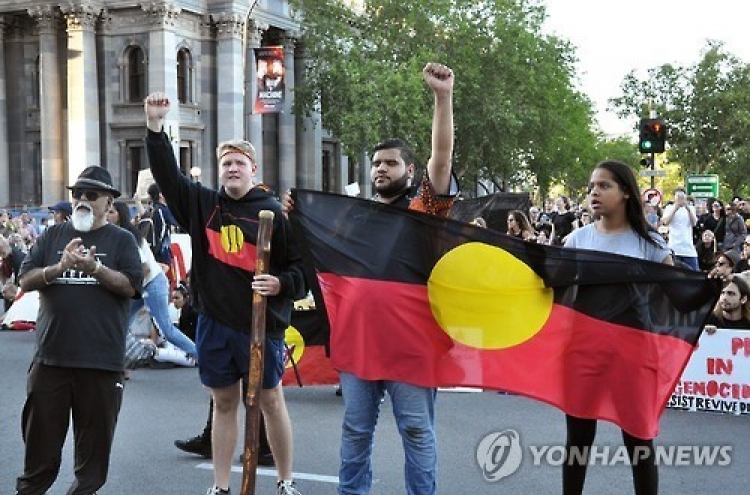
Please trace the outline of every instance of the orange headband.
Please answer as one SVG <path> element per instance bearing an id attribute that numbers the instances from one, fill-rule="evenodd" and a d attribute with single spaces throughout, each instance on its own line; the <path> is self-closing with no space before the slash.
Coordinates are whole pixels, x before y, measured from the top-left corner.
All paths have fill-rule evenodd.
<path id="1" fill-rule="evenodd" d="M 230 147 L 227 148 L 227 149 L 222 152 L 219 156 L 219 161 L 226 155 L 230 153 L 239 153 L 244 155 L 249 158 L 252 164 L 255 164 L 255 157 L 253 156 L 249 153 L 238 148 Z"/>

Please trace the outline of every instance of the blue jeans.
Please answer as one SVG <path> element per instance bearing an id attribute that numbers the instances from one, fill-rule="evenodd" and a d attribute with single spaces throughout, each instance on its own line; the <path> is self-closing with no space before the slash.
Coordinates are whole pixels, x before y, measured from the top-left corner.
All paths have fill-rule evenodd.
<path id="1" fill-rule="evenodd" d="M 434 422 L 434 407 L 437 389 L 425 388 L 394 381 L 368 381 L 360 379 L 349 373 L 341 372 L 340 376 L 344 405 L 344 414 L 342 430 L 341 458 L 338 493 L 342 495 L 365 495 L 369 493 L 372 485 L 372 464 L 371 460 L 374 441 L 374 432 L 383 396 L 386 391 L 391 398 L 394 416 L 401 436 L 405 455 L 405 482 L 407 495 L 434 495 L 436 491 L 437 465 L 437 449 Z"/>
<path id="2" fill-rule="evenodd" d="M 143 290 L 142 299 L 134 300 L 131 303 L 130 321 L 132 321 L 136 314 L 145 304 L 158 329 L 167 340 L 191 356 L 197 356 L 197 351 L 194 342 L 178 329 L 171 321 L 168 308 L 168 304 L 170 299 L 169 288 L 169 283 L 164 273 L 160 272 L 154 279 L 145 286 Z"/>

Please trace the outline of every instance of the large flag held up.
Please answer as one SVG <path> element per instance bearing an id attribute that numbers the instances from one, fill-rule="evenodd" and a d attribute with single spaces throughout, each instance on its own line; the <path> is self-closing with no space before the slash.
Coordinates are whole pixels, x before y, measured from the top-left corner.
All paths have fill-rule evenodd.
<path id="1" fill-rule="evenodd" d="M 612 254 L 532 244 L 497 232 L 372 201 L 304 190 L 294 190 L 290 219 L 300 238 L 320 289 L 331 329 L 331 359 L 335 368 L 371 380 L 398 380 L 422 386 L 468 386 L 509 391 L 546 402 L 574 416 L 610 420 L 638 438 L 652 438 L 658 433 L 658 420 L 672 391 L 697 342 L 704 323 L 719 295 L 717 283 L 696 272 Z"/>

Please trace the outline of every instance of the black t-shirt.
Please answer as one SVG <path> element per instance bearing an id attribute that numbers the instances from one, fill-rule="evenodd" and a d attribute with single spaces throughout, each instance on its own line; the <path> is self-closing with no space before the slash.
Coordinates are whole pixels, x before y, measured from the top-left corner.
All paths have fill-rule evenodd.
<path id="1" fill-rule="evenodd" d="M 723 242 L 725 234 L 724 224 L 725 220 L 723 214 L 718 220 L 711 213 L 702 216 L 699 222 L 701 224 L 699 230 L 700 230 L 699 234 L 704 230 L 710 230 L 714 232 L 716 240 L 719 243 Z"/>
<path id="2" fill-rule="evenodd" d="M 750 330 L 750 320 L 743 318 L 739 320 L 727 320 L 723 318 L 719 317 L 712 313 L 707 320 L 706 324 L 715 326 L 722 329 L 735 329 Z"/>
<path id="3" fill-rule="evenodd" d="M 3 277 L 10 279 L 14 284 L 18 285 L 18 277 L 20 268 L 25 257 L 25 253 L 15 246 L 11 245 L 11 251 L 9 255 L 0 261 Z"/>
<path id="4" fill-rule="evenodd" d="M 556 245 L 562 245 L 562 239 L 573 231 L 573 224 L 576 220 L 575 213 L 568 211 L 561 214 L 557 212 L 553 212 L 551 215 L 551 220 L 555 230 L 555 238 L 552 242 Z"/>
<path id="5" fill-rule="evenodd" d="M 36 324 L 37 336 L 37 351 L 33 360 L 39 363 L 54 366 L 122 371 L 125 347 L 125 339 L 130 307 L 130 299 L 114 293 L 103 286 L 94 278 L 72 269 L 40 290 L 40 306 Z M 141 291 L 143 272 L 135 239 L 131 233 L 110 223 L 90 232 L 77 232 L 70 221 L 47 228 L 38 239 L 21 266 L 20 277 L 30 270 L 56 264 L 60 259 L 66 245 L 75 237 L 80 237 L 87 249 L 96 245 L 96 257 L 103 265 L 126 275 L 137 292 Z"/>
<path id="6" fill-rule="evenodd" d="M 194 341 L 196 337 L 196 328 L 198 317 L 198 313 L 193 307 L 191 303 L 188 303 L 181 308 L 177 327 L 189 338 Z"/>

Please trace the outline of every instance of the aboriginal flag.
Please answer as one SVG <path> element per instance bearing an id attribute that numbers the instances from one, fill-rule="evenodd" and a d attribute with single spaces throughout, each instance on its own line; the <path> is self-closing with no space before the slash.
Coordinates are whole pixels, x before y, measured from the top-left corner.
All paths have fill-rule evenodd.
<path id="1" fill-rule="evenodd" d="M 396 380 L 423 386 L 466 386 L 509 391 L 551 404 L 576 417 L 610 420 L 638 438 L 652 438 L 658 433 L 658 419 L 697 342 L 705 320 L 718 298 L 718 285 L 701 273 L 614 254 L 541 245 L 518 240 L 499 232 L 362 199 L 296 189 L 290 219 L 301 239 L 321 292 L 331 331 L 331 359 L 334 367 L 369 380 Z"/>
<path id="2" fill-rule="evenodd" d="M 282 378 L 283 385 L 312 385 L 335 384 L 339 382 L 338 374 L 331 364 L 328 354 L 329 335 L 325 318 L 320 310 L 313 309 L 308 310 L 296 310 L 292 312 L 291 323 L 285 333 L 285 341 L 287 348 L 287 361 L 285 365 L 286 370 Z"/>

